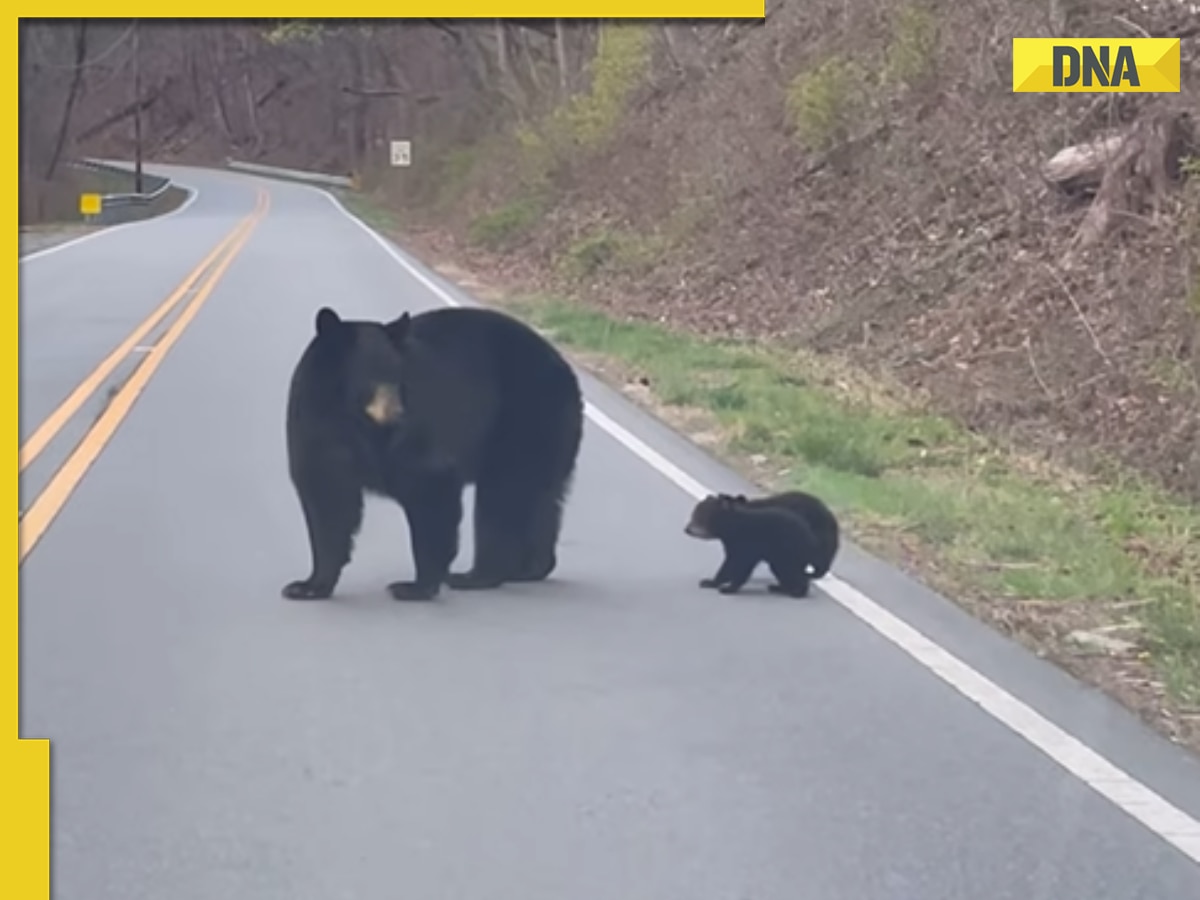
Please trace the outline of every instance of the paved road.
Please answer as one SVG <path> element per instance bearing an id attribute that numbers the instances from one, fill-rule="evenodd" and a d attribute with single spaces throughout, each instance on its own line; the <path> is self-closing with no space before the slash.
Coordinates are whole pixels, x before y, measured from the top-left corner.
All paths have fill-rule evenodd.
<path id="1" fill-rule="evenodd" d="M 38 254 L 64 243 L 75 240 L 98 230 L 81 224 L 66 224 L 66 225 L 27 229 L 23 228 L 19 230 L 19 256 L 23 257 Z"/>
<path id="2" fill-rule="evenodd" d="M 161 222 L 136 225 L 25 264 L 22 440 L 253 206 L 260 187 L 270 191 L 270 210 L 23 566 L 22 735 L 53 740 L 54 897 L 64 900 L 322 900 L 394 898 L 473 900 L 1173 900 L 1200 896 L 1200 867 L 824 595 L 802 603 L 756 593 L 730 599 L 693 587 L 716 564 L 715 550 L 681 535 L 692 498 L 590 421 L 554 582 L 477 595 L 448 592 L 433 606 L 390 602 L 382 586 L 409 571 L 407 536 L 399 510 L 370 504 L 357 554 L 333 603 L 286 603 L 279 586 L 307 570 L 306 534 L 285 471 L 282 420 L 288 376 L 322 303 L 351 316 L 388 317 L 441 302 L 322 194 L 297 186 L 211 173 L 182 173 L 201 193 L 189 208 Z M 850 547 L 837 572 L 1194 816 L 1200 815 L 1200 766 L 1107 700 L 978 625 L 950 605 Z M 733 474 L 587 378 L 593 404 L 708 486 L 745 489 Z M 88 406 L 35 464 L 65 455 L 96 413 Z M 45 487 L 52 465 L 25 484 L 24 507 Z"/>

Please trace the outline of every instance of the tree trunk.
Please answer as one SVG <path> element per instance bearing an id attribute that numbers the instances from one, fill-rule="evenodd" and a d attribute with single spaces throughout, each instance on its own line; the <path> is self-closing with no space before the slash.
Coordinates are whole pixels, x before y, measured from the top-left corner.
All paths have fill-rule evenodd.
<path id="1" fill-rule="evenodd" d="M 498 18 L 495 25 L 497 45 L 497 60 L 499 72 L 498 85 L 501 92 L 520 114 L 527 110 L 529 103 L 529 97 L 515 64 L 515 57 L 519 50 L 519 45 L 510 41 L 510 37 L 506 23 Z M 519 31 L 513 37 L 514 41 L 519 41 Z"/>
<path id="2" fill-rule="evenodd" d="M 208 42 L 212 76 L 211 86 L 217 119 L 223 130 L 226 138 L 231 146 L 236 143 L 235 133 L 223 95 L 222 89 L 223 81 L 221 74 L 224 70 L 223 34 L 219 32 L 210 32 Z"/>
<path id="3" fill-rule="evenodd" d="M 87 50 L 87 37 L 88 19 L 81 19 L 77 28 L 75 46 L 74 67 L 57 135 L 45 176 L 47 181 L 53 179 L 58 167 L 65 145 L 73 110 L 79 91 L 83 76 Z"/>
<path id="4" fill-rule="evenodd" d="M 252 58 L 249 36 L 243 31 L 239 33 L 239 44 L 241 63 L 241 81 L 248 125 L 252 142 L 251 155 L 256 158 L 264 142 L 264 136 L 258 112 L 259 105 L 255 98 L 251 68 Z"/>
<path id="5" fill-rule="evenodd" d="M 565 101 L 570 94 L 570 73 L 565 31 L 566 27 L 562 19 L 555 18 L 555 45 L 556 59 L 559 75 L 560 98 Z"/>
<path id="6" fill-rule="evenodd" d="M 18 18 L 18 152 L 19 174 L 18 216 L 20 225 L 31 220 L 32 212 L 28 207 L 30 194 L 28 187 L 30 183 L 29 160 L 30 141 L 28 131 L 28 119 L 25 99 L 30 75 L 26 72 L 29 26 Z"/>
<path id="7" fill-rule="evenodd" d="M 263 143 L 264 138 L 258 114 L 258 105 L 255 100 L 252 83 L 249 71 L 243 71 L 242 76 L 242 84 L 253 144 L 251 152 L 252 156 L 257 156 Z"/>
<path id="8" fill-rule="evenodd" d="M 547 92 L 546 87 L 539 71 L 538 58 L 531 43 L 535 38 L 531 36 L 538 33 L 526 30 L 517 33 L 515 45 L 525 60 L 525 68 L 528 73 L 528 81 L 531 88 L 530 94 L 535 98 L 542 98 Z M 514 76 L 517 71 L 514 67 Z"/>
<path id="9" fill-rule="evenodd" d="M 502 19 L 496 19 L 494 25 L 497 43 L 497 59 L 500 77 L 505 80 L 511 77 L 511 69 L 506 26 Z"/>
<path id="10" fill-rule="evenodd" d="M 361 96 L 354 96 L 351 100 L 349 137 L 348 145 L 350 152 L 349 168 L 354 171 L 361 171 L 366 154 L 366 146 L 368 142 L 367 127 L 367 99 Z M 366 38 L 355 28 L 348 34 L 347 56 L 350 72 L 350 80 L 352 84 L 361 85 L 366 83 L 367 76 L 364 46 Z"/>
<path id="11" fill-rule="evenodd" d="M 1076 235 L 1077 245 L 1085 247 L 1100 243 L 1115 225 L 1146 214 L 1157 215 L 1171 186 L 1180 176 L 1180 158 L 1191 137 L 1190 131 L 1184 119 L 1176 113 L 1161 111 L 1143 117 L 1133 124 L 1117 143 L 1114 137 L 1100 142 L 1091 156 L 1077 148 L 1075 156 L 1092 160 L 1092 167 L 1074 175 L 1075 185 L 1088 183 L 1083 176 L 1088 175 L 1095 186 L 1095 197 Z M 1063 151 L 1055 159 L 1070 155 Z"/>

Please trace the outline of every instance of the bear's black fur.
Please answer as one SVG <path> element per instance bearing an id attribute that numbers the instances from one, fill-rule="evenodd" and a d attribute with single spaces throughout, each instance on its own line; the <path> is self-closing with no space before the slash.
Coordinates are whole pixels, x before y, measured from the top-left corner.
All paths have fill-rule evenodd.
<path id="1" fill-rule="evenodd" d="M 803 518 L 809 526 L 814 539 L 813 554 L 809 561 L 811 567 L 810 578 L 818 579 L 828 573 L 839 548 L 839 524 L 837 518 L 824 502 L 814 495 L 801 491 L 789 491 L 751 499 L 740 494 L 733 498 L 751 508 L 778 508 L 787 510 Z"/>
<path id="2" fill-rule="evenodd" d="M 286 429 L 290 476 L 301 502 L 310 541 L 312 569 L 308 577 L 284 586 L 283 595 L 293 600 L 330 597 L 351 554 L 362 517 L 364 492 L 392 498 L 402 505 L 410 528 L 415 580 L 388 585 L 395 599 L 431 599 L 444 583 L 459 589 L 492 588 L 505 582 L 543 580 L 554 570 L 562 510 L 570 488 L 582 438 L 583 402 L 576 375 L 558 351 L 524 323 L 491 309 L 459 307 L 403 315 L 389 323 L 341 319 L 332 309 L 322 308 L 315 317 L 316 333 L 296 365 L 290 387 Z M 463 488 L 475 484 L 475 562 L 470 572 L 452 575 L 448 569 L 458 550 Z"/>
<path id="3" fill-rule="evenodd" d="M 764 504 L 754 505 L 744 497 L 720 494 L 707 496 L 695 506 L 684 532 L 692 537 L 705 540 L 720 540 L 726 556 L 716 574 L 699 582 L 702 588 L 716 587 L 723 594 L 736 593 L 750 578 L 758 564 L 765 561 L 778 581 L 768 586 L 769 591 L 797 597 L 807 597 L 809 587 L 809 567 L 820 558 L 821 547 L 806 519 L 785 506 Z"/>

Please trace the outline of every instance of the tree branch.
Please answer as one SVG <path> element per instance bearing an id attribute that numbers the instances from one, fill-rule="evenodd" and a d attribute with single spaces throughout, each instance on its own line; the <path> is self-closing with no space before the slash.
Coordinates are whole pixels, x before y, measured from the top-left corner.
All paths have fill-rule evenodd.
<path id="1" fill-rule="evenodd" d="M 413 95 L 410 90 L 398 87 L 358 87 L 344 84 L 340 89 L 342 93 L 368 98 L 393 97 L 406 97 L 420 104 L 428 104 L 441 100 L 440 95 L 432 93 Z"/>

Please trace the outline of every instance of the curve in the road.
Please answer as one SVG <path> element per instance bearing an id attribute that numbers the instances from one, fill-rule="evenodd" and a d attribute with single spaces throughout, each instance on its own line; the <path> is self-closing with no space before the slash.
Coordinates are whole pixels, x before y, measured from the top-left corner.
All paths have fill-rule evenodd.
<path id="1" fill-rule="evenodd" d="M 48 247 L 19 256 L 19 263 L 33 262 L 112 234 L 139 226 L 153 225 L 162 220 L 186 213 L 199 196 L 198 188 L 182 184 L 173 184 L 188 194 L 182 203 L 173 210 L 151 218 L 105 226 L 95 231 L 70 240 L 60 242 Z"/>

